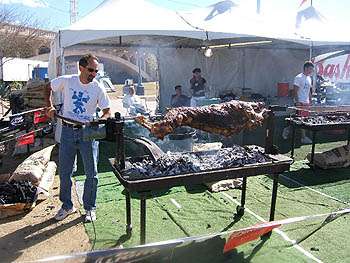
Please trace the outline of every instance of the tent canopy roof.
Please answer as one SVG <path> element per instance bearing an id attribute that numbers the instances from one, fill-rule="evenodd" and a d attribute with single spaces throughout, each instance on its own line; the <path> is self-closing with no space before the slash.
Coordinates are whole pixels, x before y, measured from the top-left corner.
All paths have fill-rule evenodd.
<path id="1" fill-rule="evenodd" d="M 100 39 L 109 39 L 121 36 L 166 36 L 185 37 L 197 39 L 206 39 L 205 32 L 196 29 L 187 24 L 175 12 L 157 6 L 149 2 L 142 0 L 106 0 L 88 15 L 65 29 L 61 30 L 61 47 L 65 47 L 84 42 Z"/>
<path id="2" fill-rule="evenodd" d="M 315 10 L 310 8 L 299 14 L 298 29 L 296 29 L 296 15 L 291 15 L 282 17 L 264 17 L 253 14 L 248 14 L 242 10 L 230 0 L 221 1 L 207 8 L 200 8 L 189 13 L 179 13 L 157 6 L 145 0 L 106 0 L 86 16 L 70 26 L 60 31 L 59 42 L 59 47 L 64 48 L 80 44 L 110 45 L 119 46 L 149 46 L 182 47 L 197 47 L 201 46 L 253 41 L 272 40 L 269 46 L 278 46 L 296 48 L 308 48 L 310 44 L 310 37 L 305 37 L 305 29 L 315 28 L 312 32 L 315 47 L 325 45 L 349 45 L 350 38 L 347 34 L 341 33 L 337 30 L 325 31 L 324 21 L 318 19 L 321 15 Z M 315 19 L 308 20 L 304 17 L 312 17 L 316 15 Z"/>

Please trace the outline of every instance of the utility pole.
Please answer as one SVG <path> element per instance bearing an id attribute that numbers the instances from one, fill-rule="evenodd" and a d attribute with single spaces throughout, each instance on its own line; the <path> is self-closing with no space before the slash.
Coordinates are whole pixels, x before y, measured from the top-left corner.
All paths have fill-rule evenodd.
<path id="1" fill-rule="evenodd" d="M 70 24 L 72 24 L 76 22 L 77 21 L 78 13 L 78 0 L 70 0 Z"/>
<path id="2" fill-rule="evenodd" d="M 261 0 L 257 0 L 257 11 L 256 9 L 257 14 L 260 14 L 261 6 Z"/>

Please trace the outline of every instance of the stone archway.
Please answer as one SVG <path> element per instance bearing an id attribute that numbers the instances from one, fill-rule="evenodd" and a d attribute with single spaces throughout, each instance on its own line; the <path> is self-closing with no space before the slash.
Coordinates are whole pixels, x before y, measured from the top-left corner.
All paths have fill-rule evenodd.
<path id="1" fill-rule="evenodd" d="M 121 57 L 108 53 L 100 51 L 93 51 L 92 53 L 99 58 L 107 59 L 115 62 L 122 65 L 124 67 L 132 72 L 136 74 L 138 74 L 139 70 L 138 66 Z M 88 53 L 91 53 L 91 51 L 81 50 L 65 50 L 64 55 L 66 56 L 64 57 L 77 56 L 82 56 Z M 148 73 L 143 70 L 141 70 L 141 74 L 143 78 L 147 81 L 151 81 L 154 79 Z"/>

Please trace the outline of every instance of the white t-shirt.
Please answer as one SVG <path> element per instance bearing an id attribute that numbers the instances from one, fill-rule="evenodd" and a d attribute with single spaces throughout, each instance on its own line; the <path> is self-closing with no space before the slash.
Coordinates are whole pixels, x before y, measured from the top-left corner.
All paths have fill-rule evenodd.
<path id="1" fill-rule="evenodd" d="M 298 87 L 299 87 L 297 94 L 298 100 L 298 102 L 303 103 L 309 104 L 310 102 L 310 94 L 312 87 L 312 81 L 310 76 L 307 76 L 303 73 L 301 73 L 297 75 L 294 80 L 294 85 Z"/>
<path id="2" fill-rule="evenodd" d="M 132 106 L 139 105 L 143 104 L 142 103 L 140 98 L 138 97 L 140 96 L 134 95 L 132 96 L 128 94 L 126 95 L 125 95 L 122 102 L 123 102 L 123 106 L 126 108 L 128 108 Z"/>
<path id="3" fill-rule="evenodd" d="M 88 84 L 81 83 L 78 75 L 64 75 L 66 76 L 61 76 L 51 81 L 51 89 L 55 92 L 62 91 L 63 103 L 62 116 L 82 122 L 88 122 L 92 120 L 95 115 L 97 106 L 102 109 L 110 108 L 110 101 L 104 88 L 97 80 L 94 80 Z"/>

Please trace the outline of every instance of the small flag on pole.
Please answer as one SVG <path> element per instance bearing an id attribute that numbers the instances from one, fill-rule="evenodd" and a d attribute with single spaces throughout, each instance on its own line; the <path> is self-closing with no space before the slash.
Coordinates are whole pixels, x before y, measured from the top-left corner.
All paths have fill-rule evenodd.
<path id="1" fill-rule="evenodd" d="M 47 121 L 48 119 L 48 118 L 44 111 L 42 110 L 40 111 L 38 111 L 34 112 L 34 124 L 42 123 Z"/>
<path id="2" fill-rule="evenodd" d="M 35 135 L 34 131 L 32 131 L 17 138 L 17 142 L 18 146 L 23 146 L 25 145 L 32 144 L 34 143 Z"/>
<path id="3" fill-rule="evenodd" d="M 274 228 L 278 228 L 281 224 L 277 222 L 269 222 L 267 223 L 259 224 L 252 228 L 248 229 L 244 229 L 240 231 L 236 231 L 231 234 L 224 247 L 223 253 L 224 252 L 225 253 L 230 251 L 241 245 L 257 239 L 268 233 L 274 229 Z"/>

